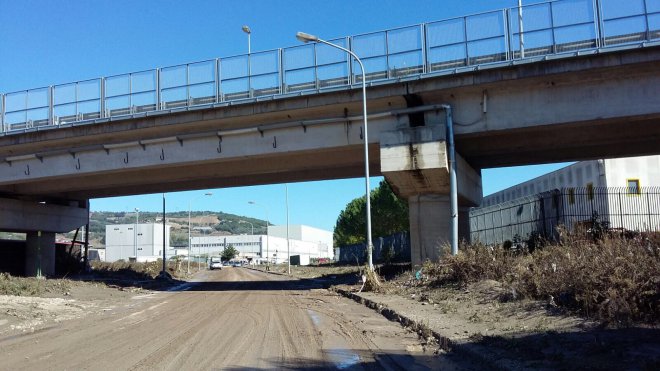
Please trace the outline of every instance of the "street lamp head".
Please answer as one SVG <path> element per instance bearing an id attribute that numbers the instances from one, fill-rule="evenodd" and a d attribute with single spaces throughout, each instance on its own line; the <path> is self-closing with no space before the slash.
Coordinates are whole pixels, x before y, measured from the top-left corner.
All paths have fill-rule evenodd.
<path id="1" fill-rule="evenodd" d="M 245 25 L 242 26 L 242 31 L 248 34 L 251 34 L 251 30 L 249 26 Z"/>
<path id="2" fill-rule="evenodd" d="M 211 196 L 214 194 L 212 192 L 208 192 L 203 195 L 207 196 Z"/>
<path id="3" fill-rule="evenodd" d="M 300 41 L 305 43 L 310 42 L 318 42 L 319 40 L 319 38 L 317 36 L 302 32 L 297 32 L 296 34 L 296 38 Z"/>
<path id="4" fill-rule="evenodd" d="M 139 208 L 135 208 L 134 210 L 135 212 L 139 212 Z"/>

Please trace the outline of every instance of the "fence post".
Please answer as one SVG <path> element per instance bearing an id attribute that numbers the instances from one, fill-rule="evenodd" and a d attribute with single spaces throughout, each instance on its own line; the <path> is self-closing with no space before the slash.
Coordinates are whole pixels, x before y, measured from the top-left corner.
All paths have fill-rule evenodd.
<path id="1" fill-rule="evenodd" d="M 540 204 L 540 210 L 542 222 L 542 227 L 543 239 L 547 239 L 546 221 L 545 212 L 545 198 L 541 195 L 539 196 Z"/>
<path id="2" fill-rule="evenodd" d="M 648 192 L 646 192 L 647 204 L 647 214 L 649 223 L 648 226 L 647 230 L 648 232 L 652 231 L 652 222 L 651 213 L 650 196 Z M 640 188 L 640 193 L 641 191 L 641 186 Z"/>
<path id="3" fill-rule="evenodd" d="M 621 223 L 620 228 L 624 228 L 623 213 L 622 203 L 621 196 L 621 192 L 619 189 L 618 195 L 619 207 L 620 219 Z"/>

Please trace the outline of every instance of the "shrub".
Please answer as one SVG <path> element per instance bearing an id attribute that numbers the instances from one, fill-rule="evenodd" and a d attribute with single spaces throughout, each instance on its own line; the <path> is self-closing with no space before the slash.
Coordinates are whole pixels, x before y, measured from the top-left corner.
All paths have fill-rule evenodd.
<path id="1" fill-rule="evenodd" d="M 518 252 L 502 247 L 487 247 L 479 244 L 463 246 L 457 256 L 447 256 L 441 263 L 425 265 L 425 271 L 436 284 L 453 283 L 465 284 L 486 279 L 496 280 L 506 285 L 519 296 L 552 301 L 558 305 L 607 322 L 626 324 L 636 321 L 658 322 L 660 314 L 660 239 L 657 234 L 638 234 L 632 240 L 619 237 L 603 236 L 596 240 L 586 240 L 567 235 L 562 245 L 550 245 L 530 252 L 525 250 Z"/>

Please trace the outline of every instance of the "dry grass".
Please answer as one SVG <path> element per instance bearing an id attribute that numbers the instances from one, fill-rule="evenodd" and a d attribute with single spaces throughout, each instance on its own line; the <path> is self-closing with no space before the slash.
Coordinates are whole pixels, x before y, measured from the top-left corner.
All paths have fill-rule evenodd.
<path id="1" fill-rule="evenodd" d="M 516 251 L 499 247 L 493 248 L 480 245 L 464 246 L 458 256 L 448 256 L 440 264 L 427 263 L 423 269 L 434 285 L 450 283 L 466 284 L 486 279 L 499 281 L 507 287 L 506 294 L 499 299 L 508 300 L 521 297 L 546 300 L 550 306 L 563 307 L 606 322 L 621 324 L 629 324 L 633 322 L 644 322 L 657 323 L 660 317 L 660 240 L 657 235 L 640 234 L 632 238 L 607 237 L 599 241 L 587 241 L 568 235 L 561 245 L 546 246 L 531 253 Z"/>
<path id="2" fill-rule="evenodd" d="M 49 292 L 64 293 L 69 291 L 72 285 L 71 281 L 63 279 L 53 280 L 42 279 L 33 277 L 14 277 L 6 273 L 0 273 L 0 295 L 31 296 L 38 296 Z"/>
<path id="3" fill-rule="evenodd" d="M 91 266 L 94 273 L 109 276 L 120 276 L 126 279 L 154 279 L 158 276 L 162 269 L 162 260 L 153 262 L 143 263 L 119 261 L 115 262 L 101 262 L 97 261 L 91 262 Z M 167 270 L 170 275 L 175 278 L 185 277 L 186 273 L 186 266 L 179 261 L 168 260 L 167 265 Z"/>

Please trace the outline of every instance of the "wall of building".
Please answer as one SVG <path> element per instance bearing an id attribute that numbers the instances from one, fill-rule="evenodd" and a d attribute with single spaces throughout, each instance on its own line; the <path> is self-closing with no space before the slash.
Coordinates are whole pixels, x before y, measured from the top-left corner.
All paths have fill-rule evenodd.
<path id="1" fill-rule="evenodd" d="M 128 224 L 106 225 L 106 261 L 113 262 L 121 259 L 126 260 L 132 257 L 137 257 L 138 261 L 154 260 L 162 256 L 163 238 L 162 224 L 155 223 L 137 224 Z M 166 225 L 165 241 L 166 249 L 170 250 L 170 236 L 171 226 Z"/>
<path id="2" fill-rule="evenodd" d="M 287 246 L 287 239 L 282 237 L 259 235 L 232 235 L 228 236 L 215 236 L 191 237 L 192 250 L 190 254 L 195 255 L 201 254 L 220 255 L 225 247 L 231 245 L 239 251 L 240 257 L 244 257 L 258 259 L 266 259 L 270 258 L 273 261 L 281 262 L 286 261 L 287 255 L 287 249 L 289 249 L 291 255 L 306 255 L 311 258 L 328 257 L 328 249 L 326 244 L 317 242 L 307 241 L 303 241 L 292 238 L 289 239 L 289 246 Z"/>
<path id="3" fill-rule="evenodd" d="M 628 179 L 638 179 L 641 187 L 656 186 L 660 186 L 660 155 L 655 156 L 648 156 L 608 159 L 604 160 L 607 186 L 610 187 L 628 187 Z"/>
<path id="4" fill-rule="evenodd" d="M 588 187 L 590 183 L 594 187 L 603 187 L 608 186 L 606 181 L 604 164 L 603 160 L 593 160 L 591 161 L 582 161 L 547 174 L 538 177 L 484 197 L 481 206 L 489 206 L 513 200 L 522 197 L 549 191 L 554 189 Z"/>
<path id="5" fill-rule="evenodd" d="M 289 225 L 289 238 L 301 241 L 313 242 L 319 244 L 319 253 L 321 257 L 332 258 L 334 254 L 333 237 L 333 232 L 305 225 Z M 267 229 L 270 236 L 274 236 L 282 238 L 286 238 L 287 229 L 286 225 L 282 225 L 278 226 L 271 226 Z"/>

